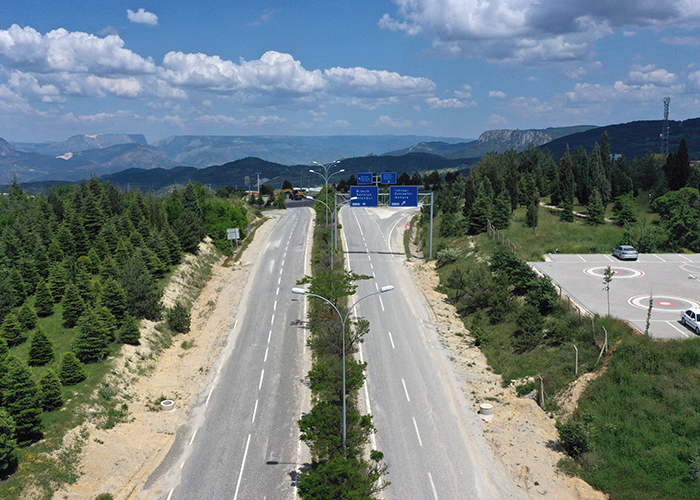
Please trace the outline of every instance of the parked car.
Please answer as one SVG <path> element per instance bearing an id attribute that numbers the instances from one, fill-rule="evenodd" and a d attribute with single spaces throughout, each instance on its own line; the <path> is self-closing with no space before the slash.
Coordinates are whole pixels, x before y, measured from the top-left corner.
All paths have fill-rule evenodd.
<path id="1" fill-rule="evenodd" d="M 633 247 L 628 245 L 622 245 L 615 247 L 612 253 L 616 257 L 621 260 L 638 260 L 638 254 L 637 250 Z"/>
<path id="2" fill-rule="evenodd" d="M 681 312 L 681 323 L 687 326 L 697 334 L 695 335 L 700 335 L 700 309 L 689 309 Z"/>

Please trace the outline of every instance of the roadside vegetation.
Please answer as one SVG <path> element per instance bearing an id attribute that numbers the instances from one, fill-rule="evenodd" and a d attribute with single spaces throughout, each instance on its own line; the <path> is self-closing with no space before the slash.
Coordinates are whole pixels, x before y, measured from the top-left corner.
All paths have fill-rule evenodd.
<path id="1" fill-rule="evenodd" d="M 348 321 L 343 342 L 341 315 L 345 316 L 348 310 L 348 299 L 356 290 L 356 281 L 371 278 L 344 270 L 342 255 L 338 252 L 332 254 L 332 223 L 324 225 L 326 206 L 317 202 L 314 206 L 317 214 L 313 240 L 312 275 L 299 280 L 298 285 L 308 285 L 308 292 L 324 297 L 333 305 L 315 297 L 309 297 L 309 345 L 312 351 L 312 367 L 308 375 L 312 396 L 312 409 L 298 421 L 302 440 L 310 447 L 312 462 L 299 481 L 299 496 L 305 500 L 349 499 L 366 500 L 374 498 L 388 483 L 382 479 L 387 470 L 382 453 L 376 450 L 366 451 L 371 436 L 375 431 L 371 415 L 363 415 L 358 408 L 358 393 L 364 383 L 366 365 L 355 358 L 359 345 L 371 329 L 368 320 Z M 343 418 L 342 411 L 344 398 L 346 399 L 347 427 L 346 450 L 343 445 Z M 346 358 L 346 396 L 342 384 L 344 350 Z M 329 191 L 329 200 L 335 194 Z"/>
<path id="2" fill-rule="evenodd" d="M 81 431 L 71 443 L 63 444 L 66 433 L 88 421 L 102 428 L 110 428 L 129 417 L 129 396 L 107 381 L 114 360 L 124 344 L 140 345 L 140 320 L 157 321 L 155 337 L 149 340 L 152 356 L 171 344 L 178 332 L 188 332 L 190 303 L 207 280 L 212 261 L 188 278 L 188 293 L 169 310 L 160 303 L 163 288 L 186 253 L 195 254 L 201 239 L 209 234 L 221 250 L 231 252 L 225 229 L 237 226 L 245 237 L 251 215 L 245 203 L 228 196 L 216 196 L 200 185 L 190 184 L 163 197 L 136 191 L 125 192 L 94 178 L 74 185 L 53 188 L 43 195 L 28 195 L 14 182 L 8 195 L 0 197 L 0 480 L 0 497 L 8 500 L 20 498 L 25 487 L 33 488 L 46 499 L 63 485 L 79 478 L 78 458 L 87 434 Z"/>
<path id="3" fill-rule="evenodd" d="M 546 411 L 557 412 L 560 391 L 576 378 L 574 344 L 579 350 L 578 376 L 588 371 L 602 371 L 582 395 L 576 412 L 558 419 L 559 445 L 570 456 L 559 464 L 564 472 L 579 476 L 614 499 L 700 499 L 700 402 L 698 394 L 700 367 L 700 339 L 658 342 L 631 329 L 625 322 L 609 317 L 580 317 L 547 278 L 535 274 L 526 261 L 542 260 L 547 253 L 609 253 L 616 244 L 631 244 L 642 252 L 700 252 L 700 168 L 690 166 L 684 141 L 667 157 L 652 154 L 630 161 L 610 156 L 611 146 L 604 135 L 601 143 L 588 152 L 580 148 L 556 160 L 545 150 L 530 148 L 522 153 L 489 154 L 464 177 L 448 172 L 437 184 L 434 249 L 441 289 L 455 305 L 471 335 L 467 340 L 480 347 L 505 385 L 515 381 L 518 394 L 525 395 L 535 390 Z M 421 214 L 419 239 L 427 255 L 428 211 Z M 608 332 L 609 352 L 601 352 L 604 336 L 603 326 Z"/>

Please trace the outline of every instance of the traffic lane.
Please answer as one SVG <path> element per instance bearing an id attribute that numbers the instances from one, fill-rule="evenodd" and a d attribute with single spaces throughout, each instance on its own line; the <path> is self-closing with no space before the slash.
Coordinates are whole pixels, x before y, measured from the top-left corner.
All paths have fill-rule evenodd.
<path id="1" fill-rule="evenodd" d="M 616 259 L 606 264 L 602 255 L 585 255 L 586 262 L 576 255 L 565 256 L 558 254 L 551 261 L 530 263 L 535 267 L 552 278 L 559 285 L 577 302 L 591 312 L 604 316 L 608 311 L 607 295 L 604 290 L 603 273 L 609 265 L 614 272 L 610 287 L 610 315 L 628 321 L 641 331 L 645 331 L 650 295 L 653 301 L 649 332 L 652 337 L 662 339 L 678 339 L 693 338 L 692 332 L 679 323 L 680 312 L 684 309 L 695 306 L 700 300 L 700 254 L 641 254 L 638 261 L 620 261 Z"/>
<path id="2" fill-rule="evenodd" d="M 311 212 L 285 213 L 275 229 L 261 258 L 252 289 L 257 292 L 248 296 L 231 356 L 222 367 L 220 383 L 211 389 L 205 403 L 205 421 L 201 428 L 192 435 L 189 445 L 194 444 L 191 455 L 184 463 L 181 484 L 175 489 L 173 498 L 199 499 L 220 498 L 252 498 L 262 496 L 273 498 L 293 497 L 293 490 L 288 472 L 298 447 L 298 432 L 292 430 L 301 411 L 297 402 L 301 372 L 288 369 L 302 365 L 293 361 L 303 349 L 303 337 L 294 325 L 301 316 L 300 304 L 286 300 L 287 289 L 292 287 L 304 269 L 304 252 L 295 251 L 307 233 Z M 284 291 L 285 300 L 279 298 L 280 289 Z M 278 453 L 281 460 L 273 460 Z M 276 354 L 284 351 L 285 357 Z M 270 467 L 285 463 L 282 467 Z M 277 304 L 286 306 L 278 309 Z"/>
<path id="3" fill-rule="evenodd" d="M 368 360 L 367 383 L 372 410 L 379 433 L 377 439 L 390 467 L 391 484 L 386 493 L 391 498 L 518 498 L 504 472 L 491 463 L 489 450 L 478 429 L 471 409 L 459 387 L 450 364 L 434 329 L 430 329 L 427 311 L 404 268 L 397 266 L 391 251 L 365 256 L 372 257 L 378 283 L 359 281 L 357 297 L 372 292 L 377 286 L 392 283 L 397 285 L 396 291 L 363 301 L 358 313 L 370 320 L 372 330 L 365 340 L 362 351 Z M 355 214 L 345 224 L 348 246 L 359 246 L 355 240 L 362 239 L 361 247 L 382 248 L 392 220 L 381 221 L 384 231 L 373 230 L 367 209 L 355 209 Z M 360 253 L 350 254 L 353 270 L 367 266 Z M 479 462 L 472 456 L 480 456 Z"/>
<path id="4" fill-rule="evenodd" d="M 610 254 L 566 254 L 550 253 L 545 256 L 547 261 L 562 263 L 580 262 L 585 263 L 610 262 L 620 263 L 631 262 L 640 262 L 644 263 L 657 262 L 700 263 L 700 254 L 646 254 L 640 253 L 636 261 L 619 259 Z"/>

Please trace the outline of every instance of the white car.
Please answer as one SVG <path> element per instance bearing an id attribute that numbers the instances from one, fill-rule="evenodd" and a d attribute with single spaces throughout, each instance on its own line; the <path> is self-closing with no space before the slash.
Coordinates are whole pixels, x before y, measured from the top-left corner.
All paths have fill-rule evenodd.
<path id="1" fill-rule="evenodd" d="M 681 312 L 681 323 L 687 326 L 697 334 L 695 335 L 700 335 L 700 309 L 689 309 Z"/>
<path id="2" fill-rule="evenodd" d="M 614 248 L 612 254 L 616 257 L 621 260 L 637 260 L 638 256 L 638 252 L 634 247 L 627 245 L 621 245 Z"/>

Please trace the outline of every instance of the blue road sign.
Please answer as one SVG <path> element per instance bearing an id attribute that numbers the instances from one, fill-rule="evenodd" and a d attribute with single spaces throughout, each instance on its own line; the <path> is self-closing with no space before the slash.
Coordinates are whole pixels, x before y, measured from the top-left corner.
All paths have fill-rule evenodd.
<path id="1" fill-rule="evenodd" d="M 381 184 L 386 185 L 396 184 L 397 182 L 397 176 L 396 172 L 382 172 L 381 175 Z"/>
<path id="2" fill-rule="evenodd" d="M 358 173 L 357 176 L 357 181 L 358 185 L 369 185 L 373 184 L 373 173 L 371 172 L 367 172 L 365 173 Z"/>
<path id="3" fill-rule="evenodd" d="M 418 207 L 418 186 L 390 186 L 390 206 L 414 207 Z"/>
<path id="4" fill-rule="evenodd" d="M 378 206 L 378 186 L 350 186 L 350 194 L 351 198 L 358 198 L 354 200 L 350 199 L 350 206 L 355 207 L 374 207 Z"/>

